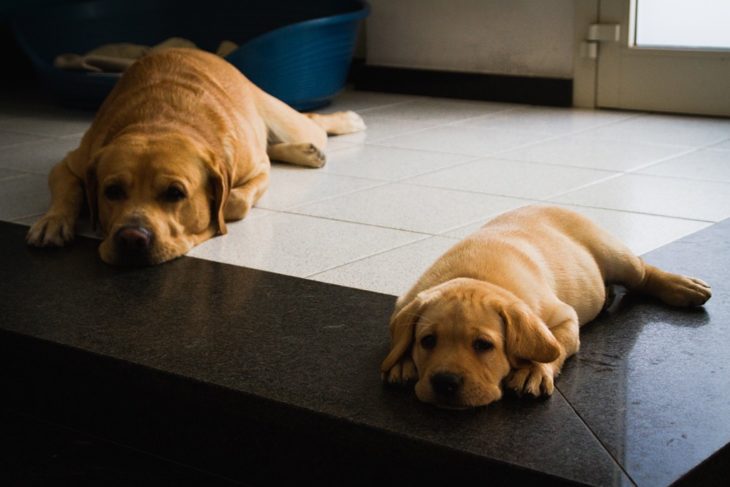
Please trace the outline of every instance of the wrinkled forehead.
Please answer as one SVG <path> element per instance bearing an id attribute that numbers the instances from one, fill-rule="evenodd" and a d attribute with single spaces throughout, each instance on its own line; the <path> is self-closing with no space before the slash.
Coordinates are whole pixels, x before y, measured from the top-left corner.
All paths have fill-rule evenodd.
<path id="1" fill-rule="evenodd" d="M 455 295 L 445 297 L 432 303 L 425 308 L 418 325 L 423 325 L 424 329 L 444 324 L 455 330 L 461 329 L 486 328 L 492 328 L 496 331 L 501 331 L 502 325 L 500 315 L 493 305 L 483 299 L 470 299 L 464 296 Z"/>
<path id="2" fill-rule="evenodd" d="M 131 141 L 121 140 L 109 145 L 103 150 L 97 166 L 97 174 L 100 180 L 106 177 L 119 177 L 125 179 L 142 179 L 150 181 L 180 180 L 191 184 L 199 181 L 204 175 L 204 161 L 193 145 L 179 139 L 163 140 Z"/>

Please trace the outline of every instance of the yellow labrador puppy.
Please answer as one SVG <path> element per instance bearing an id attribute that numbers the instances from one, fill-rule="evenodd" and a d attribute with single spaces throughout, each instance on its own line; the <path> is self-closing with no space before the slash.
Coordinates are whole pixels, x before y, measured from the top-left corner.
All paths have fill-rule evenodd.
<path id="1" fill-rule="evenodd" d="M 230 64 L 215 55 L 191 49 L 167 49 L 148 55 L 129 68 L 105 101 L 79 146 L 54 167 L 49 177 L 51 205 L 47 213 L 30 228 L 26 239 L 34 246 L 61 246 L 73 239 L 75 223 L 86 197 L 93 221 L 98 220 L 104 237 L 99 249 L 102 260 L 112 264 L 157 264 L 180 256 L 199 243 L 217 234 L 226 234 L 226 221 L 242 219 L 267 189 L 271 159 L 317 168 L 324 164 L 327 134 L 343 134 L 365 129 L 362 119 L 354 112 L 341 112 L 329 115 L 301 114 L 259 89 Z"/>
<path id="2" fill-rule="evenodd" d="M 398 299 L 390 324 L 391 348 L 380 369 L 387 383 L 404 383 L 416 380 L 415 390 L 419 400 L 450 408 L 462 408 L 489 404 L 502 396 L 501 383 L 521 394 L 540 396 L 553 394 L 554 380 L 566 359 L 577 352 L 579 347 L 579 327 L 595 318 L 603 308 L 607 298 L 606 285 L 621 284 L 630 290 L 654 296 L 673 306 L 700 306 L 711 297 L 711 287 L 701 280 L 665 272 L 644 262 L 614 237 L 581 215 L 559 207 L 531 206 L 512 211 L 496 218 L 450 249 L 425 272 L 412 289 Z"/>

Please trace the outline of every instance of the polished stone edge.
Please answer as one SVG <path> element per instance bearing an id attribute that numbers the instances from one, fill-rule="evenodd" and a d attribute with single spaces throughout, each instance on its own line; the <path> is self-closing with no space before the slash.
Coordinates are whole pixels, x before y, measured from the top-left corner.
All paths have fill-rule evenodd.
<path id="1" fill-rule="evenodd" d="M 12 486 L 105 485 L 203 485 L 213 487 L 228 487 L 241 484 L 237 482 L 108 441 L 59 425 L 40 420 L 23 414 L 11 413 L 0 406 L 0 485 Z"/>
<path id="2" fill-rule="evenodd" d="M 673 487 L 718 486 L 726 486 L 730 480 L 730 444 L 728 444 L 698 465 L 672 484 Z"/>
<path id="3" fill-rule="evenodd" d="M 312 482 L 328 485 L 369 485 L 384 483 L 487 482 L 496 485 L 520 482 L 547 485 L 579 485 L 567 480 L 400 436 L 311 411 L 97 354 L 7 331 L 0 331 L 0 387 L 7 393 L 6 407 L 187 465 L 244 483 Z"/>

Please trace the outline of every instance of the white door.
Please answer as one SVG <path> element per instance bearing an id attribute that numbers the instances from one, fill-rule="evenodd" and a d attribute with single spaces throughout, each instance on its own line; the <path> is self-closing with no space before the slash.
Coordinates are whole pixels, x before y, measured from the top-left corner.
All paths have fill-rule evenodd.
<path id="1" fill-rule="evenodd" d="M 586 106 L 711 115 L 730 116 L 730 0 L 576 0 L 576 33 L 577 49 L 574 71 L 574 103 L 579 106 Z"/>

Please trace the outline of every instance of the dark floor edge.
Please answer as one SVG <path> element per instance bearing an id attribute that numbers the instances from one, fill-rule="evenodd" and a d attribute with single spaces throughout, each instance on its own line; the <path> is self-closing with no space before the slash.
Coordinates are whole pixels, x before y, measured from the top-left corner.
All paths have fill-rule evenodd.
<path id="1" fill-rule="evenodd" d="M 0 365 L 4 371 L 0 384 L 9 394 L 6 409 L 69 428 L 185 466 L 228 479 L 254 485 L 270 485 L 282 482 L 315 482 L 321 485 L 365 485 L 399 483 L 467 482 L 487 478 L 493 485 L 507 485 L 516 481 L 527 483 L 538 482 L 542 485 L 580 485 L 550 475 L 453 451 L 447 448 L 401 437 L 316 412 L 304 410 L 225 388 L 8 331 L 0 330 Z M 28 357 L 35 358 L 31 368 L 27 362 Z"/>
<path id="2" fill-rule="evenodd" d="M 567 107 L 572 106 L 573 79 L 503 75 L 402 68 L 370 65 L 357 61 L 352 67 L 350 74 L 350 81 L 356 89 L 374 91 L 449 98 Z"/>

